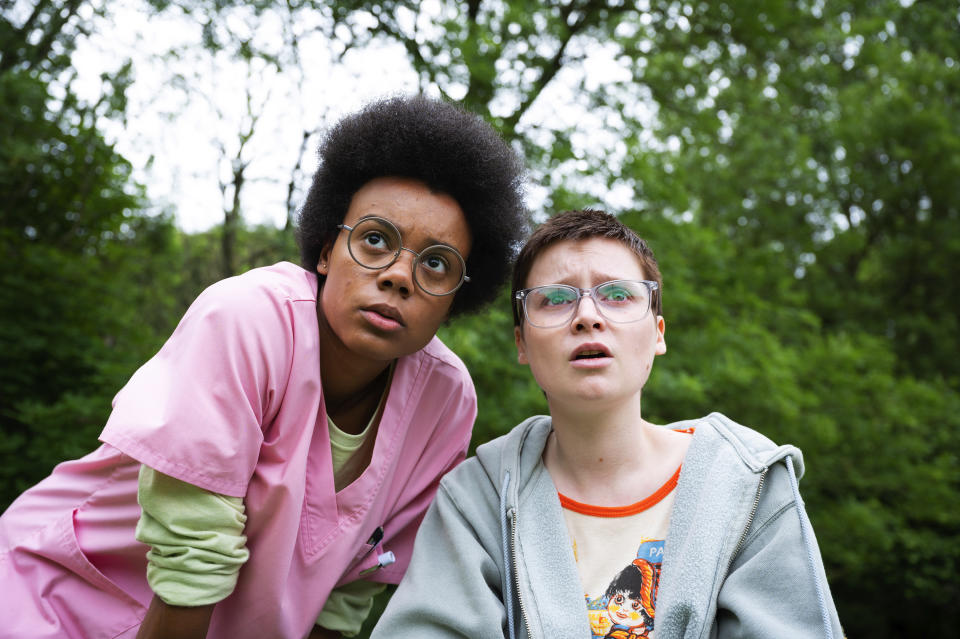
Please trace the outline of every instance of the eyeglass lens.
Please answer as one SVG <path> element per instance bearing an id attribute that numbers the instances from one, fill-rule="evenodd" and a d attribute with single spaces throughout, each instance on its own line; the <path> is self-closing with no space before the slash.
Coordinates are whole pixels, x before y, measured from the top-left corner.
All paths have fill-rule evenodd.
<path id="1" fill-rule="evenodd" d="M 592 297 L 602 315 L 610 321 L 621 323 L 635 322 L 645 317 L 650 307 L 650 289 L 640 281 L 616 280 L 601 284 L 583 292 Z M 524 312 L 528 320 L 532 325 L 545 328 L 559 326 L 569 321 L 578 307 L 582 296 L 581 289 L 563 285 L 549 285 L 530 289 L 524 298 Z"/>
<path id="2" fill-rule="evenodd" d="M 399 232 L 395 227 L 384 220 L 367 218 L 355 225 L 349 236 L 349 250 L 354 259 L 362 266 L 373 269 L 384 268 L 392 264 L 399 256 L 403 249 Z M 427 292 L 436 295 L 443 295 L 451 292 L 459 286 L 464 277 L 464 261 L 455 249 L 441 245 L 436 245 L 427 248 L 415 258 L 414 276 L 418 285 Z"/>

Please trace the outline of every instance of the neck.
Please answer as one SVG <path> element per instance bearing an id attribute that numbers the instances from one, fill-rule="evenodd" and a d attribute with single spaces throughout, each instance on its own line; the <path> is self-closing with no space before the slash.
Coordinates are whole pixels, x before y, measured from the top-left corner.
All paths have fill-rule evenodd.
<path id="1" fill-rule="evenodd" d="M 544 461 L 559 492 L 575 500 L 599 506 L 622 506 L 640 501 L 658 489 L 675 471 L 682 459 L 669 430 L 642 420 L 639 395 L 618 405 L 599 407 L 581 403 L 572 408 L 550 402 L 553 431 L 543 455 Z"/>
<path id="2" fill-rule="evenodd" d="M 340 426 L 339 416 L 342 420 L 344 414 L 356 414 L 362 417 L 372 412 L 371 405 L 375 408 L 383 391 L 389 372 L 390 360 L 372 360 L 358 356 L 350 351 L 340 340 L 330 327 L 318 305 L 318 314 L 320 353 L 320 368 L 326 413 Z"/>
<path id="3" fill-rule="evenodd" d="M 639 396 L 631 401 L 618 405 L 595 406 L 602 402 L 578 403 L 572 406 L 566 406 L 550 401 L 550 410 L 554 432 L 554 459 L 561 462 L 571 473 L 579 475 L 609 475 L 628 467 L 635 467 L 644 457 L 647 449 L 645 429 L 641 428 L 642 420 Z"/>

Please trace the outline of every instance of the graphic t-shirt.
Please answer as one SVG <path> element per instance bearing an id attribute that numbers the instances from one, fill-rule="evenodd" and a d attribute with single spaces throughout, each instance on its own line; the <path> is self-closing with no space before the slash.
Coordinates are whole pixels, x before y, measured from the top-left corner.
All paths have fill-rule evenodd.
<path id="1" fill-rule="evenodd" d="M 643 637 L 653 637 L 656 599 L 665 539 L 674 500 L 675 490 L 680 471 L 679 467 L 672 477 L 654 493 L 642 501 L 623 507 L 598 507 L 574 501 L 561 494 L 560 499 L 585 595 L 593 638 L 637 639 Z"/>

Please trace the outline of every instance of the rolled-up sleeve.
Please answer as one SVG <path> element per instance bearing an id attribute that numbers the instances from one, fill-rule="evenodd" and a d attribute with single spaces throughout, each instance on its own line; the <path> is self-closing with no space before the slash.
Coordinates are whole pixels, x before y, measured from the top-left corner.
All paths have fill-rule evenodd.
<path id="1" fill-rule="evenodd" d="M 168 604 L 179 606 L 199 606 L 215 603 L 227 597 L 235 587 L 240 569 L 249 556 L 243 531 L 246 521 L 243 499 L 218 494 L 168 476 L 144 465 L 139 474 L 138 499 L 143 513 L 136 529 L 136 539 L 149 545 L 147 579 L 152 591 Z"/>

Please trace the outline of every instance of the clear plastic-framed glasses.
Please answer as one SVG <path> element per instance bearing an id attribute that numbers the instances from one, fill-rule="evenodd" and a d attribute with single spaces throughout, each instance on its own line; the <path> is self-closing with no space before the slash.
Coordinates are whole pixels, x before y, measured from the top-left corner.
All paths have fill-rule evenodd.
<path id="1" fill-rule="evenodd" d="M 622 323 L 636 322 L 646 317 L 650 309 L 653 292 L 659 288 L 658 282 L 643 280 L 611 280 L 588 289 L 583 289 L 573 286 L 558 284 L 535 287 L 518 291 L 515 296 L 515 303 L 519 305 L 526 320 L 534 327 L 543 328 L 557 327 L 568 323 L 575 314 L 583 297 L 591 297 L 601 315 L 611 322 Z"/>
<path id="2" fill-rule="evenodd" d="M 400 232 L 393 223 L 381 217 L 366 217 L 353 226 L 341 224 L 337 227 L 348 232 L 348 251 L 356 263 L 365 268 L 376 270 L 384 269 L 395 263 L 403 250 L 413 254 L 413 277 L 416 284 L 427 294 L 438 296 L 450 295 L 457 291 L 464 282 L 469 282 L 470 278 L 465 273 L 465 261 L 459 252 L 451 246 L 440 244 L 430 246 L 419 252 L 403 246 Z"/>

